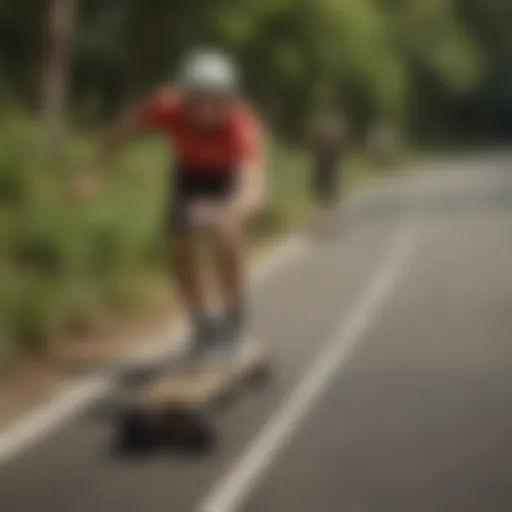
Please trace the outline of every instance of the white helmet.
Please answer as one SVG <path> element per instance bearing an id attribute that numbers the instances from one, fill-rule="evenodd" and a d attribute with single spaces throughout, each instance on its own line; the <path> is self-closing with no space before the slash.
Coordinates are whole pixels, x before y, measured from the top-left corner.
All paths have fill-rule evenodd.
<path id="1" fill-rule="evenodd" d="M 230 57 L 223 53 L 212 50 L 203 50 L 195 53 L 185 60 L 180 73 L 180 83 L 186 90 L 217 93 L 224 94 L 233 94 L 237 92 L 239 84 L 239 80 L 238 71 L 236 65 Z"/>

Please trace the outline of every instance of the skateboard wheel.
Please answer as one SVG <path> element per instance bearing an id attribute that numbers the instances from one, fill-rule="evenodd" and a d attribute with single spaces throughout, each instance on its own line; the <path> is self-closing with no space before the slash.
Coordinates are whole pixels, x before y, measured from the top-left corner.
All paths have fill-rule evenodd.
<path id="1" fill-rule="evenodd" d="M 183 420 L 179 428 L 176 432 L 176 438 L 181 448 L 189 453 L 203 453 L 208 452 L 213 448 L 215 440 L 215 434 L 213 429 L 207 423 L 198 419 L 188 418 Z"/>
<path id="2" fill-rule="evenodd" d="M 135 409 L 129 409 L 122 412 L 119 421 L 120 425 L 119 446 L 122 452 L 140 452 L 150 449 L 152 445 L 154 435 L 150 426 L 148 420 L 142 412 Z"/>

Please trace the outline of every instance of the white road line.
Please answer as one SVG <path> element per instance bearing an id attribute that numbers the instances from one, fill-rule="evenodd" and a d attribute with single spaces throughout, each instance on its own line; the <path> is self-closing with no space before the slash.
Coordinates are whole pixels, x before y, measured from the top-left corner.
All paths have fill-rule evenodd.
<path id="1" fill-rule="evenodd" d="M 309 371 L 262 430 L 247 450 L 234 464 L 228 473 L 217 484 L 197 509 L 201 512 L 234 512 L 240 509 L 257 484 L 262 475 L 294 432 L 339 370 L 344 365 L 400 279 L 402 271 L 412 251 L 416 237 L 416 224 L 411 222 L 400 229 L 390 251 L 363 292 L 362 296 L 327 346 L 320 354 Z"/>

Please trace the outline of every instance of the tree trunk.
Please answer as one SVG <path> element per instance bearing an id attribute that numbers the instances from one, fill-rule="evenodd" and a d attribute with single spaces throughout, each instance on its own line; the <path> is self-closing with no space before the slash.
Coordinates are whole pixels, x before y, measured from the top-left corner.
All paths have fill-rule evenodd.
<path id="1" fill-rule="evenodd" d="M 43 124 L 46 135 L 46 143 L 47 155 L 53 161 L 60 156 L 66 132 L 66 116 L 69 62 L 71 53 L 71 42 L 73 27 L 75 0 L 48 0 L 45 18 L 43 49 L 44 53 L 43 58 L 42 106 Z"/>

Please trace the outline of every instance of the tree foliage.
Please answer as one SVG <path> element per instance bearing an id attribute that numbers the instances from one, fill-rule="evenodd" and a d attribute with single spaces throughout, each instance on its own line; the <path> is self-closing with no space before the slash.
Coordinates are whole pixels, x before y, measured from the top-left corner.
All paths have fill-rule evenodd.
<path id="1" fill-rule="evenodd" d="M 183 55 L 197 45 L 218 45 L 238 56 L 246 74 L 247 89 L 279 129 L 296 134 L 303 129 L 312 113 L 323 104 L 336 103 L 346 109 L 353 120 L 363 127 L 373 118 L 383 115 L 404 121 L 406 113 L 413 118 L 435 110 L 444 111 L 447 96 L 455 104 L 479 91 L 500 101 L 510 102 L 510 33 L 506 22 L 510 9 L 506 0 L 356 0 L 198 0 L 194 2 L 170 2 L 163 0 L 89 0 L 79 2 L 73 46 L 73 112 L 79 121 L 95 122 L 109 114 L 126 100 L 171 77 Z M 44 1 L 19 0 L 13 3 L 4 3 L 0 9 L 0 64 L 9 86 L 26 102 L 35 97 L 41 50 L 41 30 Z"/>

